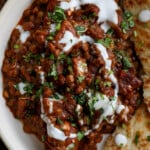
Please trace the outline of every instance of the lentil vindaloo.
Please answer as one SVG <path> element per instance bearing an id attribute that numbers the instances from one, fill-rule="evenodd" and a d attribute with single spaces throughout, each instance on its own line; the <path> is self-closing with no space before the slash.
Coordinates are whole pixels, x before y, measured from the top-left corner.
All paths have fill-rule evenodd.
<path id="1" fill-rule="evenodd" d="M 140 93 L 141 81 L 138 76 L 137 71 L 139 65 L 135 56 L 133 43 L 130 40 L 130 36 L 134 34 L 133 28 L 134 24 L 133 18 L 131 13 L 127 11 L 123 11 L 119 6 L 119 2 L 112 0 L 72 0 L 68 1 L 46 0 L 36 0 L 30 7 L 24 11 L 22 18 L 12 33 L 6 50 L 2 68 L 3 76 L 3 83 L 4 87 L 3 94 L 6 100 L 8 106 L 16 118 L 23 122 L 25 132 L 36 134 L 39 139 L 46 145 L 46 149 L 51 150 L 97 150 L 96 145 L 101 142 L 103 133 L 112 133 L 117 125 L 128 122 L 134 113 L 141 99 Z"/>

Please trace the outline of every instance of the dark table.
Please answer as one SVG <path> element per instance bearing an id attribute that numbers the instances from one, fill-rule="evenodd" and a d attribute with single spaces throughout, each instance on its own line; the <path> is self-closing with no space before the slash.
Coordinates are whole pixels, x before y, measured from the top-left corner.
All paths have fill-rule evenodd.
<path id="1" fill-rule="evenodd" d="M 0 138 L 0 150 L 7 150 L 7 149 L 4 144 L 1 140 Z M 2 8 L 6 1 L 7 0 L 0 0 L 0 10 Z"/>
<path id="2" fill-rule="evenodd" d="M 0 141 L 0 150 L 7 150 L 7 149 L 1 140 Z"/>

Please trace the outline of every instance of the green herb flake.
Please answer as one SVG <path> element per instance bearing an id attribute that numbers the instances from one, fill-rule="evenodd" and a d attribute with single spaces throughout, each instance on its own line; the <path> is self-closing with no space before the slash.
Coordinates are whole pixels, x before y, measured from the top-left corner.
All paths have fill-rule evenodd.
<path id="1" fill-rule="evenodd" d="M 47 38 L 46 37 L 47 41 L 51 41 L 55 38 L 51 35 L 50 34 Z"/>
<path id="2" fill-rule="evenodd" d="M 111 27 L 107 32 L 106 34 L 113 35 L 114 31 Z"/>
<path id="3" fill-rule="evenodd" d="M 95 84 L 96 85 L 98 85 L 100 83 L 100 79 L 96 79 Z"/>
<path id="4" fill-rule="evenodd" d="M 75 146 L 75 143 L 70 143 L 72 144 L 68 145 L 67 150 L 74 150 Z"/>
<path id="5" fill-rule="evenodd" d="M 109 122 L 109 121 L 107 117 L 108 116 L 103 116 L 103 120 L 106 120 L 104 121 Z"/>
<path id="6" fill-rule="evenodd" d="M 124 69 L 128 69 L 132 67 L 132 66 L 131 62 L 130 62 L 128 57 L 123 57 L 123 61 L 122 59 L 123 63 L 123 67 Z"/>
<path id="7" fill-rule="evenodd" d="M 23 56 L 23 58 L 25 62 L 29 62 L 33 56 L 34 55 L 30 52 L 28 53 L 27 54 Z"/>
<path id="8" fill-rule="evenodd" d="M 66 17 L 65 14 L 64 9 L 60 8 L 61 7 L 56 6 L 53 12 L 54 13 L 48 12 L 48 17 L 51 19 L 53 19 L 51 20 L 57 23 L 61 23 L 64 19 L 65 21 Z"/>
<path id="9" fill-rule="evenodd" d="M 19 85 L 17 84 L 15 84 L 14 87 L 16 90 L 19 90 Z"/>
<path id="10" fill-rule="evenodd" d="M 135 29 L 133 33 L 135 38 L 136 37 L 137 37 L 138 34 L 136 30 Z"/>
<path id="11" fill-rule="evenodd" d="M 80 104 L 82 106 L 85 104 L 88 97 L 87 96 L 83 91 L 81 94 L 77 95 L 74 96 L 74 98 L 78 104 Z"/>
<path id="12" fill-rule="evenodd" d="M 111 38 L 107 37 L 105 39 L 101 39 L 96 42 L 99 43 L 103 45 L 107 48 L 108 48 L 113 44 L 114 44 L 113 40 Z"/>
<path id="13" fill-rule="evenodd" d="M 134 139 L 134 142 L 137 146 L 139 139 L 139 133 L 137 131 Z"/>
<path id="14" fill-rule="evenodd" d="M 63 121 L 58 117 L 57 116 L 56 122 L 57 124 L 62 125 L 63 125 Z"/>
<path id="15" fill-rule="evenodd" d="M 55 58 L 54 54 L 52 54 L 49 56 L 50 60 L 54 60 Z"/>
<path id="16" fill-rule="evenodd" d="M 25 82 L 25 87 L 23 88 L 26 93 L 28 94 L 32 94 L 32 92 L 34 85 L 31 83 Z"/>
<path id="17" fill-rule="evenodd" d="M 101 99 L 104 100 L 105 99 L 103 94 L 101 93 L 99 93 Z"/>
<path id="18" fill-rule="evenodd" d="M 107 87 L 111 87 L 112 85 L 112 83 L 108 81 L 106 82 L 104 82 L 104 86 Z"/>
<path id="19" fill-rule="evenodd" d="M 31 59 L 33 59 L 39 62 L 42 56 L 40 55 L 36 55 L 30 52 L 29 52 L 25 55 L 23 55 L 23 58 L 25 62 L 30 62 Z"/>
<path id="20" fill-rule="evenodd" d="M 149 141 L 150 143 L 150 135 L 148 136 L 147 137 L 147 141 Z"/>
<path id="21" fill-rule="evenodd" d="M 56 31 L 59 31 L 61 27 L 61 23 L 57 23 L 56 27 Z"/>
<path id="22" fill-rule="evenodd" d="M 78 25 L 78 26 L 75 27 L 75 31 L 76 30 L 78 34 L 84 33 L 86 30 L 87 29 L 83 26 Z"/>
<path id="23" fill-rule="evenodd" d="M 95 96 L 93 96 L 92 99 L 89 100 L 88 103 L 89 110 L 91 118 L 94 114 L 94 111 L 93 113 L 94 109 L 94 105 L 98 100 L 99 99 Z"/>
<path id="24" fill-rule="evenodd" d="M 82 82 L 85 78 L 85 76 L 78 76 L 77 79 L 78 82 L 81 83 L 82 83 Z"/>
<path id="25" fill-rule="evenodd" d="M 44 135 L 41 136 L 41 141 L 44 142 L 46 141 L 46 136 Z"/>
<path id="26" fill-rule="evenodd" d="M 80 142 L 84 137 L 84 133 L 85 132 L 81 131 L 77 133 L 77 137 Z"/>
<path id="27" fill-rule="evenodd" d="M 54 63 L 51 68 L 51 72 L 47 74 L 49 75 L 47 76 L 51 76 L 56 77 L 57 75 L 56 65 Z"/>
<path id="28" fill-rule="evenodd" d="M 58 93 L 56 91 L 54 94 L 54 98 L 56 99 L 60 99 L 60 97 Z"/>
<path id="29" fill-rule="evenodd" d="M 14 49 L 19 49 L 20 47 L 20 45 L 16 44 L 14 45 Z"/>
<path id="30" fill-rule="evenodd" d="M 127 31 L 131 28 L 135 26 L 135 25 L 132 14 L 128 11 L 126 11 L 124 12 L 123 21 L 121 23 L 121 28 L 123 32 L 123 33 L 127 33 Z"/>
<path id="31" fill-rule="evenodd" d="M 58 60 L 60 60 L 61 61 L 66 59 L 67 57 L 67 55 L 65 54 L 60 54 L 58 58 Z"/>
<path id="32" fill-rule="evenodd" d="M 116 96 L 112 96 L 114 97 L 110 97 L 111 102 L 112 101 L 115 101 L 117 99 Z"/>
<path id="33" fill-rule="evenodd" d="M 126 128 L 126 124 L 123 123 L 122 126 L 122 128 L 126 130 L 127 126 Z"/>
<path id="34" fill-rule="evenodd" d="M 104 108 L 100 108 L 99 110 L 100 114 L 103 114 L 104 112 Z"/>
<path id="35" fill-rule="evenodd" d="M 43 84 L 43 88 L 44 87 L 54 88 L 54 86 L 53 82 L 44 82 Z"/>
<path id="36" fill-rule="evenodd" d="M 40 98 L 41 94 L 42 96 L 43 91 L 43 87 L 42 87 L 38 89 L 35 94 L 35 98 Z"/>
<path id="37" fill-rule="evenodd" d="M 138 47 L 140 47 L 140 48 L 145 44 L 143 43 L 145 42 L 142 41 L 138 42 Z"/>

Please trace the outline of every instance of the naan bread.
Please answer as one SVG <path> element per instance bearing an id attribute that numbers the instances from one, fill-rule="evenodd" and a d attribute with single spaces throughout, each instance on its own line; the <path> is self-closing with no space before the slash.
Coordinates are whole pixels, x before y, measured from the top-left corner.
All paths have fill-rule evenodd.
<path id="1" fill-rule="evenodd" d="M 124 0 L 123 6 L 128 10 L 132 12 L 132 13 L 135 18 L 135 29 L 137 33 L 137 37 L 133 37 L 133 40 L 135 44 L 135 47 L 136 53 L 140 60 L 143 67 L 144 74 L 143 77 L 144 86 L 143 84 L 144 97 L 144 100 L 147 105 L 147 107 L 150 113 L 150 21 L 143 23 L 138 20 L 139 13 L 143 10 L 147 9 L 150 10 L 150 0 Z"/>
<path id="2" fill-rule="evenodd" d="M 150 83 L 150 21 L 145 23 L 140 22 L 138 19 L 139 14 L 142 10 L 149 9 L 150 11 L 150 0 L 124 0 L 123 2 L 123 6 L 132 13 L 135 19 L 135 25 L 136 23 L 135 29 L 137 33 L 137 37 L 133 37 L 133 42 L 135 43 L 135 47 L 136 53 L 140 60 L 143 68 L 143 77 L 142 75 L 143 81 L 143 91 L 144 101 L 147 105 L 142 104 L 136 112 L 135 114 L 126 127 L 127 128 L 118 127 L 112 135 L 108 137 L 103 149 L 106 150 L 150 150 L 150 142 L 147 138 L 150 134 Z M 115 142 L 115 136 L 120 133 L 126 136 L 128 141 L 126 146 L 121 148 L 116 145 Z M 137 146 L 135 143 L 135 136 L 137 141 Z M 137 138 L 136 134 L 140 136 Z M 148 111 L 147 112 L 146 105 L 148 109 Z"/>
<path id="3" fill-rule="evenodd" d="M 150 136 L 150 115 L 147 111 L 146 106 L 145 104 L 142 104 L 136 112 L 136 113 L 130 121 L 128 125 L 127 124 L 124 128 L 122 127 L 117 127 L 117 128 L 114 133 L 110 136 L 108 138 L 104 146 L 104 149 L 102 150 L 150 150 L 150 141 L 146 139 Z M 120 133 L 126 136 L 127 138 L 127 145 L 124 147 L 120 147 L 115 144 L 115 136 Z M 135 139 L 136 137 L 136 141 L 135 143 Z"/>

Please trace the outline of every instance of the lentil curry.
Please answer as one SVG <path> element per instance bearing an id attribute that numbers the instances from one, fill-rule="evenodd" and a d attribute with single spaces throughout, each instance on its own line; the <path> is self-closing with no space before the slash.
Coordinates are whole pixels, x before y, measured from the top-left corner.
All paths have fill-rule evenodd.
<path id="1" fill-rule="evenodd" d="M 3 95 L 6 100 L 7 105 L 17 119 L 22 120 L 24 131 L 28 133 L 33 133 L 44 143 L 47 150 L 97 150 L 97 143 L 101 142 L 103 134 L 108 134 L 112 133 L 116 126 L 123 123 L 127 123 L 134 113 L 137 108 L 141 98 L 140 92 L 142 83 L 137 72 L 139 64 L 134 51 L 134 46 L 130 39 L 131 36 L 137 34 L 134 30 L 134 21 L 131 13 L 122 9 L 119 2 L 114 0 L 72 0 L 68 1 L 46 0 L 36 0 L 30 7 L 24 11 L 23 16 L 15 28 L 12 33 L 6 50 L 2 68 L 3 78 Z"/>

